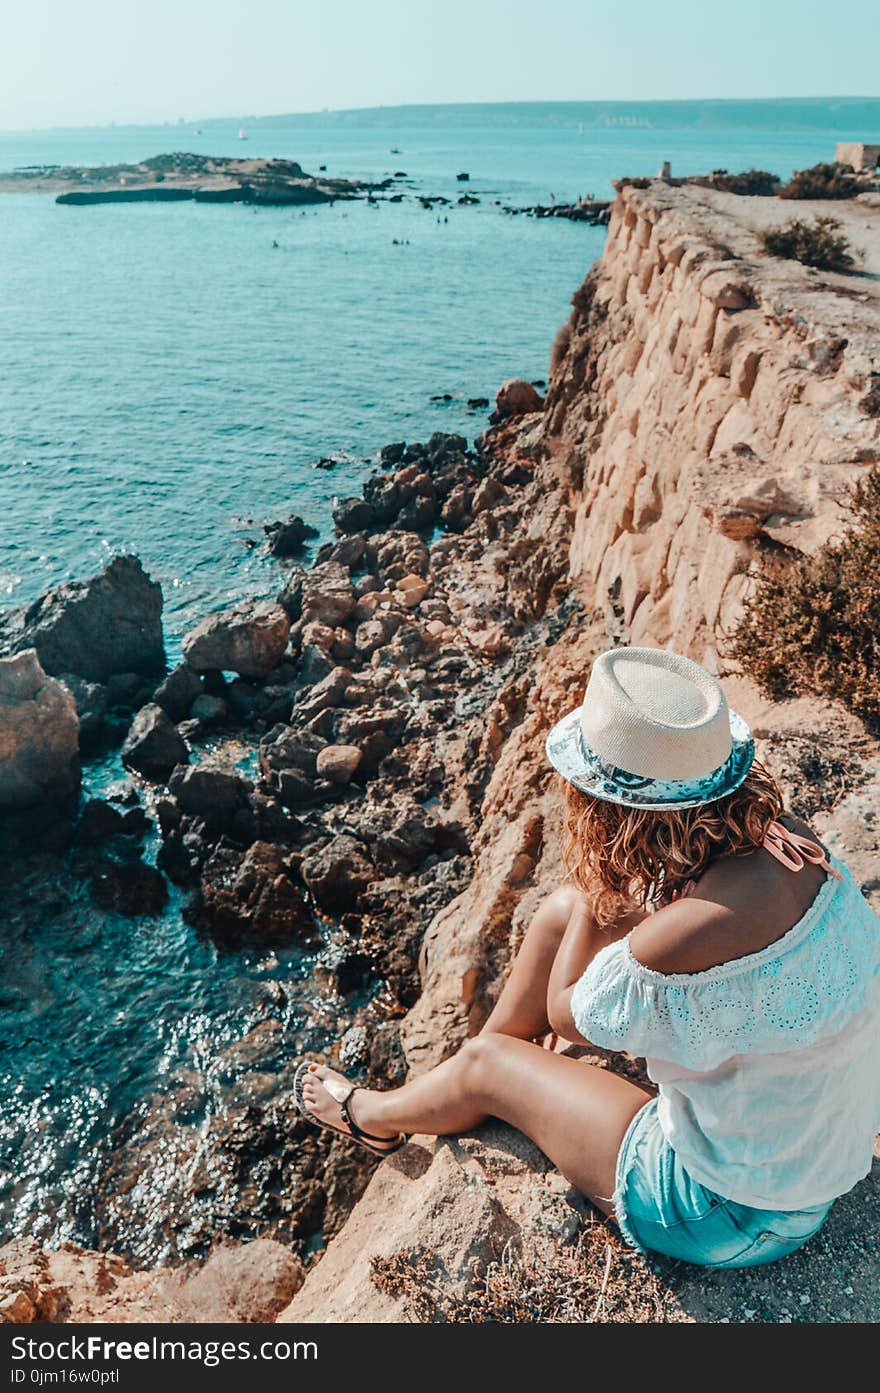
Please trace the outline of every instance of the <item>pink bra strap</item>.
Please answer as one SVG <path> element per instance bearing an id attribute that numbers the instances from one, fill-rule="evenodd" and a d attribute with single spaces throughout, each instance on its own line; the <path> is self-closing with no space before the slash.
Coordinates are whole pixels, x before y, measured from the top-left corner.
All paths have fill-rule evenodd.
<path id="1" fill-rule="evenodd" d="M 806 862 L 822 867 L 837 880 L 843 880 L 841 873 L 831 866 L 821 848 L 814 842 L 791 831 L 775 820 L 768 827 L 763 844 L 765 849 L 787 868 L 797 872 L 803 869 Z"/>

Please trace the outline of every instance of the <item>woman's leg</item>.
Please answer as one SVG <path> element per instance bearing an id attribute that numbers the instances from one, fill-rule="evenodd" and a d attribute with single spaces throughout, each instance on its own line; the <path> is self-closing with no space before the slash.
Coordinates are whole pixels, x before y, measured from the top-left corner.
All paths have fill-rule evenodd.
<path id="1" fill-rule="evenodd" d="M 533 916 L 497 1002 L 483 1027 L 483 1031 L 503 1034 L 525 1040 L 537 1040 L 552 1029 L 548 1017 L 548 986 L 554 962 L 572 914 L 587 915 L 595 933 L 596 927 L 590 903 L 584 895 L 572 886 L 565 886 L 546 897 Z M 634 907 L 631 912 L 621 917 L 612 928 L 602 931 L 601 945 L 627 934 L 646 914 Z"/>
<path id="2" fill-rule="evenodd" d="M 571 914 L 580 898 L 576 890 L 567 887 L 556 891 L 544 899 L 532 918 L 497 1002 L 483 1027 L 484 1031 L 495 1032 L 526 1040 L 533 1040 L 546 1034 L 550 1029 L 547 1013 L 547 998 L 550 973 Z"/>
<path id="3" fill-rule="evenodd" d="M 426 1074 L 388 1093 L 358 1089 L 349 1108 L 361 1129 L 378 1136 L 392 1136 L 400 1132 L 442 1134 L 469 1130 L 488 1115 L 501 1118 L 529 1136 L 572 1183 L 607 1213 L 613 1193 L 618 1150 L 631 1119 L 652 1094 L 610 1072 L 549 1052 L 530 1042 L 487 1030 L 467 1042 L 458 1054 Z M 332 1072 L 318 1065 L 304 1079 L 303 1092 L 310 1111 L 330 1122 L 339 1123 L 339 1107 L 321 1085 L 321 1078 Z"/>

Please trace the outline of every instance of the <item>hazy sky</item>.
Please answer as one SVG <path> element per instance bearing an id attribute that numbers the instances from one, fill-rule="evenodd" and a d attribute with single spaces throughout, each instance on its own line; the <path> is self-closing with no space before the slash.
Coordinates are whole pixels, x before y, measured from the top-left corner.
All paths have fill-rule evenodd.
<path id="1" fill-rule="evenodd" d="M 880 35 L 877 0 L 850 0 L 836 7 L 825 0 L 614 0 L 279 0 L 11 0 L 0 7 L 0 129 L 301 111 L 420 102 L 850 95 L 878 95 Z"/>

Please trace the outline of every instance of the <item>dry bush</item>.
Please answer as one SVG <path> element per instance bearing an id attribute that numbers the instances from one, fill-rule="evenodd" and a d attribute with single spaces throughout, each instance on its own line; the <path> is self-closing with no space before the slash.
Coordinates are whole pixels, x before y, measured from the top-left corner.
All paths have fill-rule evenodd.
<path id="1" fill-rule="evenodd" d="M 732 174 L 722 169 L 712 171 L 710 175 L 695 177 L 691 182 L 704 187 L 709 187 L 725 192 L 748 196 L 772 196 L 778 193 L 781 181 L 779 176 L 771 172 L 757 169 L 751 169 Z"/>
<path id="2" fill-rule="evenodd" d="M 809 693 L 839 698 L 855 712 L 875 722 L 880 716 L 880 469 L 874 467 L 849 493 L 855 526 L 838 541 L 825 543 L 816 553 L 790 562 L 766 561 L 743 618 L 733 637 L 733 651 L 766 694 L 777 699 Z"/>
<path id="3" fill-rule="evenodd" d="M 803 220 L 789 220 L 783 227 L 763 229 L 758 236 L 764 248 L 769 254 L 779 257 L 796 260 L 808 266 L 829 270 L 845 271 L 852 268 L 854 261 L 846 236 L 839 231 L 841 225 L 836 219 L 821 215 L 810 222 Z"/>
<path id="4" fill-rule="evenodd" d="M 795 172 L 790 181 L 779 190 L 779 198 L 800 200 L 811 199 L 850 199 L 858 193 L 861 186 L 849 166 L 835 163 L 819 163 L 806 169 Z"/>
<path id="5" fill-rule="evenodd" d="M 421 1249 L 403 1250 L 386 1258 L 374 1257 L 371 1262 L 371 1279 L 378 1289 L 393 1299 L 402 1301 L 408 1319 L 421 1323 L 503 1323 L 508 1324 L 669 1322 L 683 1319 L 670 1290 L 662 1286 L 649 1265 L 600 1222 L 586 1228 L 578 1243 L 566 1248 L 549 1242 L 526 1252 L 509 1242 L 497 1260 L 475 1265 L 470 1286 L 462 1296 L 451 1290 L 438 1257 Z"/>
<path id="6" fill-rule="evenodd" d="M 561 326 L 557 332 L 552 346 L 550 358 L 550 377 L 554 375 L 561 364 L 568 350 L 571 339 L 571 324 L 567 322 Z"/>

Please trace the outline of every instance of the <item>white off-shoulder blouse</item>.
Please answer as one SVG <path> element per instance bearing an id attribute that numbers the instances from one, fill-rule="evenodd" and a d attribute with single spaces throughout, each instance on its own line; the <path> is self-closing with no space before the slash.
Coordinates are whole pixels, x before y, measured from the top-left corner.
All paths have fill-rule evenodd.
<path id="1" fill-rule="evenodd" d="M 574 987 L 570 1010 L 579 1032 L 596 1045 L 645 1057 L 649 1075 L 659 1086 L 658 1120 L 666 1137 L 693 1178 L 730 1200 L 755 1207 L 789 1210 L 821 1205 L 846 1192 L 871 1169 L 873 1136 L 880 1128 L 880 923 L 846 866 L 831 856 L 831 871 L 805 915 L 781 938 L 761 951 L 694 974 L 662 974 L 641 965 L 632 954 L 628 936 L 601 949 Z"/>

